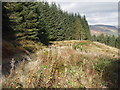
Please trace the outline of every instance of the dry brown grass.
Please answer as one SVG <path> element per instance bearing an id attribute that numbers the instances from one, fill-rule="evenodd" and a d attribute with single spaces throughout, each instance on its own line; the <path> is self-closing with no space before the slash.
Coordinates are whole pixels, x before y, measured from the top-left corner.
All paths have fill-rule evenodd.
<path id="1" fill-rule="evenodd" d="M 5 77 L 3 80 L 3 87 L 22 88 L 33 88 L 38 87 L 36 88 L 42 87 L 46 87 L 46 88 L 50 87 L 59 88 L 85 88 L 96 88 L 106 87 L 103 77 L 104 68 L 101 68 L 101 64 L 99 61 L 104 62 L 104 61 L 106 62 L 102 64 L 104 66 L 108 64 L 106 61 L 108 61 L 109 62 L 112 58 L 117 57 L 117 49 L 106 46 L 96 42 L 92 43 L 88 41 L 82 41 L 83 42 L 77 41 L 66 41 L 62 42 L 63 41 L 55 43 L 49 48 L 45 48 L 38 51 L 27 63 L 25 62 L 21 62 L 14 71 L 11 77 Z M 78 48 L 75 49 L 71 46 L 73 45 L 81 43 L 86 43 L 88 42 L 88 44 L 82 45 L 82 52 L 80 48 Z M 74 44 L 69 44 L 72 42 Z M 112 56 L 115 55 L 114 57 Z"/>

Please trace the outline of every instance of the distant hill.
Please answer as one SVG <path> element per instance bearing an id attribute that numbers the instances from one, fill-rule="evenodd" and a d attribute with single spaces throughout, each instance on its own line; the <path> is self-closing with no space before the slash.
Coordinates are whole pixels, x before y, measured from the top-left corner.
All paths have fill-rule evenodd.
<path id="1" fill-rule="evenodd" d="M 106 25 L 90 25 L 89 28 L 90 26 L 91 34 L 94 35 L 99 35 L 103 33 L 104 34 L 109 35 L 113 35 L 118 36 L 118 30 L 116 26 Z"/>

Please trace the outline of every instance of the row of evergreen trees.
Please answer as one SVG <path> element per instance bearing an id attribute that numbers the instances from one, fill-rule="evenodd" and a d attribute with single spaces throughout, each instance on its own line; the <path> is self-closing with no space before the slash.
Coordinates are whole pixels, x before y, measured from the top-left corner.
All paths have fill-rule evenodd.
<path id="1" fill-rule="evenodd" d="M 95 41 L 106 44 L 107 45 L 118 48 L 120 49 L 120 44 L 119 39 L 120 41 L 120 35 L 117 37 L 113 36 L 115 35 L 111 36 L 102 34 L 97 36 L 95 35 L 92 36 L 92 40 Z"/>
<path id="2" fill-rule="evenodd" d="M 58 7 L 55 3 L 49 4 L 47 3 L 49 2 L 5 2 L 2 4 L 3 12 L 2 13 L 3 17 L 3 38 L 5 38 L 10 32 L 14 32 L 14 36 L 15 36 L 17 40 L 24 40 L 22 39 L 28 40 L 39 41 L 45 44 L 48 44 L 49 41 L 53 41 L 68 40 L 90 40 L 91 38 L 90 30 L 85 16 L 81 17 L 79 13 L 78 14 L 68 13 L 64 11 L 61 10 L 59 6 Z"/>

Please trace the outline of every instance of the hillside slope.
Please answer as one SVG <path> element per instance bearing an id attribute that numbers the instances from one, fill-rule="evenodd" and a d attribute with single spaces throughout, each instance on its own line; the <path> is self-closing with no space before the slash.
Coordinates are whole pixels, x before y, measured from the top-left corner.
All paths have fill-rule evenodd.
<path id="1" fill-rule="evenodd" d="M 69 41 L 61 41 L 51 42 L 51 46 L 47 48 L 41 49 L 39 50 L 33 55 L 29 58 L 27 62 L 22 62 L 17 66 L 15 70 L 11 70 L 10 76 L 3 78 L 3 87 L 11 87 L 16 88 L 20 87 L 27 88 L 33 88 L 38 87 L 36 88 L 43 87 L 62 88 L 93 88 L 118 87 L 117 82 L 118 84 L 118 73 L 117 66 L 119 62 L 118 57 L 118 49 L 111 47 L 105 45 L 97 42 L 84 41 L 73 40 Z"/>
<path id="2" fill-rule="evenodd" d="M 94 35 L 99 35 L 103 33 L 103 34 L 112 35 L 118 36 L 118 31 L 117 27 L 109 25 L 90 25 L 91 34 Z"/>

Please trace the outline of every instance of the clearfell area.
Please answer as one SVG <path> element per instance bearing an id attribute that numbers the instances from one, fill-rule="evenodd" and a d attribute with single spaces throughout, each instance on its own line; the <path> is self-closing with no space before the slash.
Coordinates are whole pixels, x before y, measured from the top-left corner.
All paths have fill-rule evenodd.
<path id="1" fill-rule="evenodd" d="M 8 77 L 4 78 L 3 79 L 4 83 L 3 84 L 4 87 L 11 87 L 15 88 L 19 87 L 30 88 L 40 87 L 63 88 L 100 88 L 117 87 L 118 79 L 118 71 L 117 67 L 119 62 L 118 51 L 118 49 L 111 47 L 101 43 L 88 41 L 70 40 L 66 41 L 59 41 L 51 42 L 51 44 L 48 48 L 44 48 L 39 50 L 31 56 L 27 57 L 27 61 L 22 61 L 18 64 L 17 65 L 16 69 L 12 71 Z"/>

